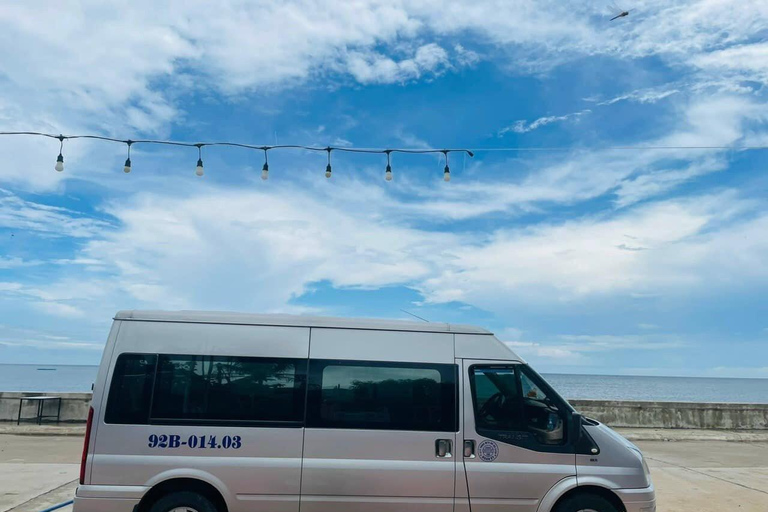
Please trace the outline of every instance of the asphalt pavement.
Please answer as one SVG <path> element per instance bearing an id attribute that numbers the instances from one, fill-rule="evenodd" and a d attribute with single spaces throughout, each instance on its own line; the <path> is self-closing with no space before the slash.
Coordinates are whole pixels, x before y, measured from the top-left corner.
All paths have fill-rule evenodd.
<path id="1" fill-rule="evenodd" d="M 719 512 L 737 510 L 741 512 L 768 512 L 768 441 L 745 442 L 744 433 L 734 433 L 730 436 L 724 432 L 702 433 L 694 434 L 684 431 L 656 431 L 635 432 L 635 442 L 643 451 L 650 466 L 658 500 L 658 512 Z M 82 438 L 75 430 L 49 430 L 42 431 L 53 435 L 31 435 L 29 430 L 0 433 L 0 512 L 36 512 L 58 503 L 71 499 L 77 484 Z M 71 506 L 59 510 L 66 512 L 71 511 Z M 632 437 L 633 431 L 623 432 Z"/>

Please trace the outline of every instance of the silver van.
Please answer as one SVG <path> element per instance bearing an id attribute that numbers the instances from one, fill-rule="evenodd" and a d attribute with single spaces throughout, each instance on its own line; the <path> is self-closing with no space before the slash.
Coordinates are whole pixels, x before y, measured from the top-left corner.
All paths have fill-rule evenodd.
<path id="1" fill-rule="evenodd" d="M 638 448 L 605 426 L 581 416 L 509 348 L 484 329 L 450 324 L 222 313 L 127 311 L 117 313 L 106 345 L 94 389 L 74 508 L 75 512 L 379 512 L 655 512 L 655 495 L 648 468 Z"/>

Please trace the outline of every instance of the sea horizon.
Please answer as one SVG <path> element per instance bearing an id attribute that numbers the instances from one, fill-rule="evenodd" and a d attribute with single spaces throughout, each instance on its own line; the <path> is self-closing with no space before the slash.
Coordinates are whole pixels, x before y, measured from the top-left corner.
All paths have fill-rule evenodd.
<path id="1" fill-rule="evenodd" d="M 707 379 L 757 380 L 768 380 L 768 376 L 764 377 L 738 377 L 707 375 L 678 375 L 630 373 L 596 373 L 574 372 L 562 372 L 564 371 L 553 372 L 539 371 L 543 376 L 550 375 L 594 376 L 597 377 L 648 377 L 671 378 L 677 378 L 684 379 L 688 378 Z M 24 366 L 47 367 L 89 367 L 98 368 L 99 364 L 82 364 L 60 363 L 0 363 L 0 366 Z"/>
<path id="2" fill-rule="evenodd" d="M 697 376 L 635 375 L 573 373 L 557 373 L 541 372 L 545 379 L 559 394 L 568 399 L 623 400 L 648 401 L 736 403 L 768 403 L 768 378 L 753 378 Z M 98 365 L 28 363 L 0 363 L 0 392 L 37 392 L 46 393 L 69 392 L 89 392 L 98 370 Z"/>

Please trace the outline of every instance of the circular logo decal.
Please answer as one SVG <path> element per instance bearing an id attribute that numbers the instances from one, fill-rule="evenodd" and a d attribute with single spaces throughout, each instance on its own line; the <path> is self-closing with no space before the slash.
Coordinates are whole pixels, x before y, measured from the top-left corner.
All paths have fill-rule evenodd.
<path id="1" fill-rule="evenodd" d="M 478 449 L 478 453 L 481 460 L 488 462 L 495 460 L 499 454 L 499 450 L 498 445 L 494 442 L 489 440 L 485 440 L 479 444 Z"/>

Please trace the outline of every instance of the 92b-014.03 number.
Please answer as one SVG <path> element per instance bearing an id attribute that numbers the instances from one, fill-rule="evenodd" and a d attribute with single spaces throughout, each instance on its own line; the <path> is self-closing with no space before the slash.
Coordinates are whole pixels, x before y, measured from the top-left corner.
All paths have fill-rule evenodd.
<path id="1" fill-rule="evenodd" d="M 148 446 L 151 448 L 174 448 L 185 447 L 203 449 L 239 449 L 242 445 L 242 441 L 241 436 L 236 435 L 234 436 L 224 435 L 219 442 L 216 436 L 210 435 L 190 435 L 186 440 L 182 440 L 180 435 L 161 435 L 151 434 L 148 438 Z"/>

